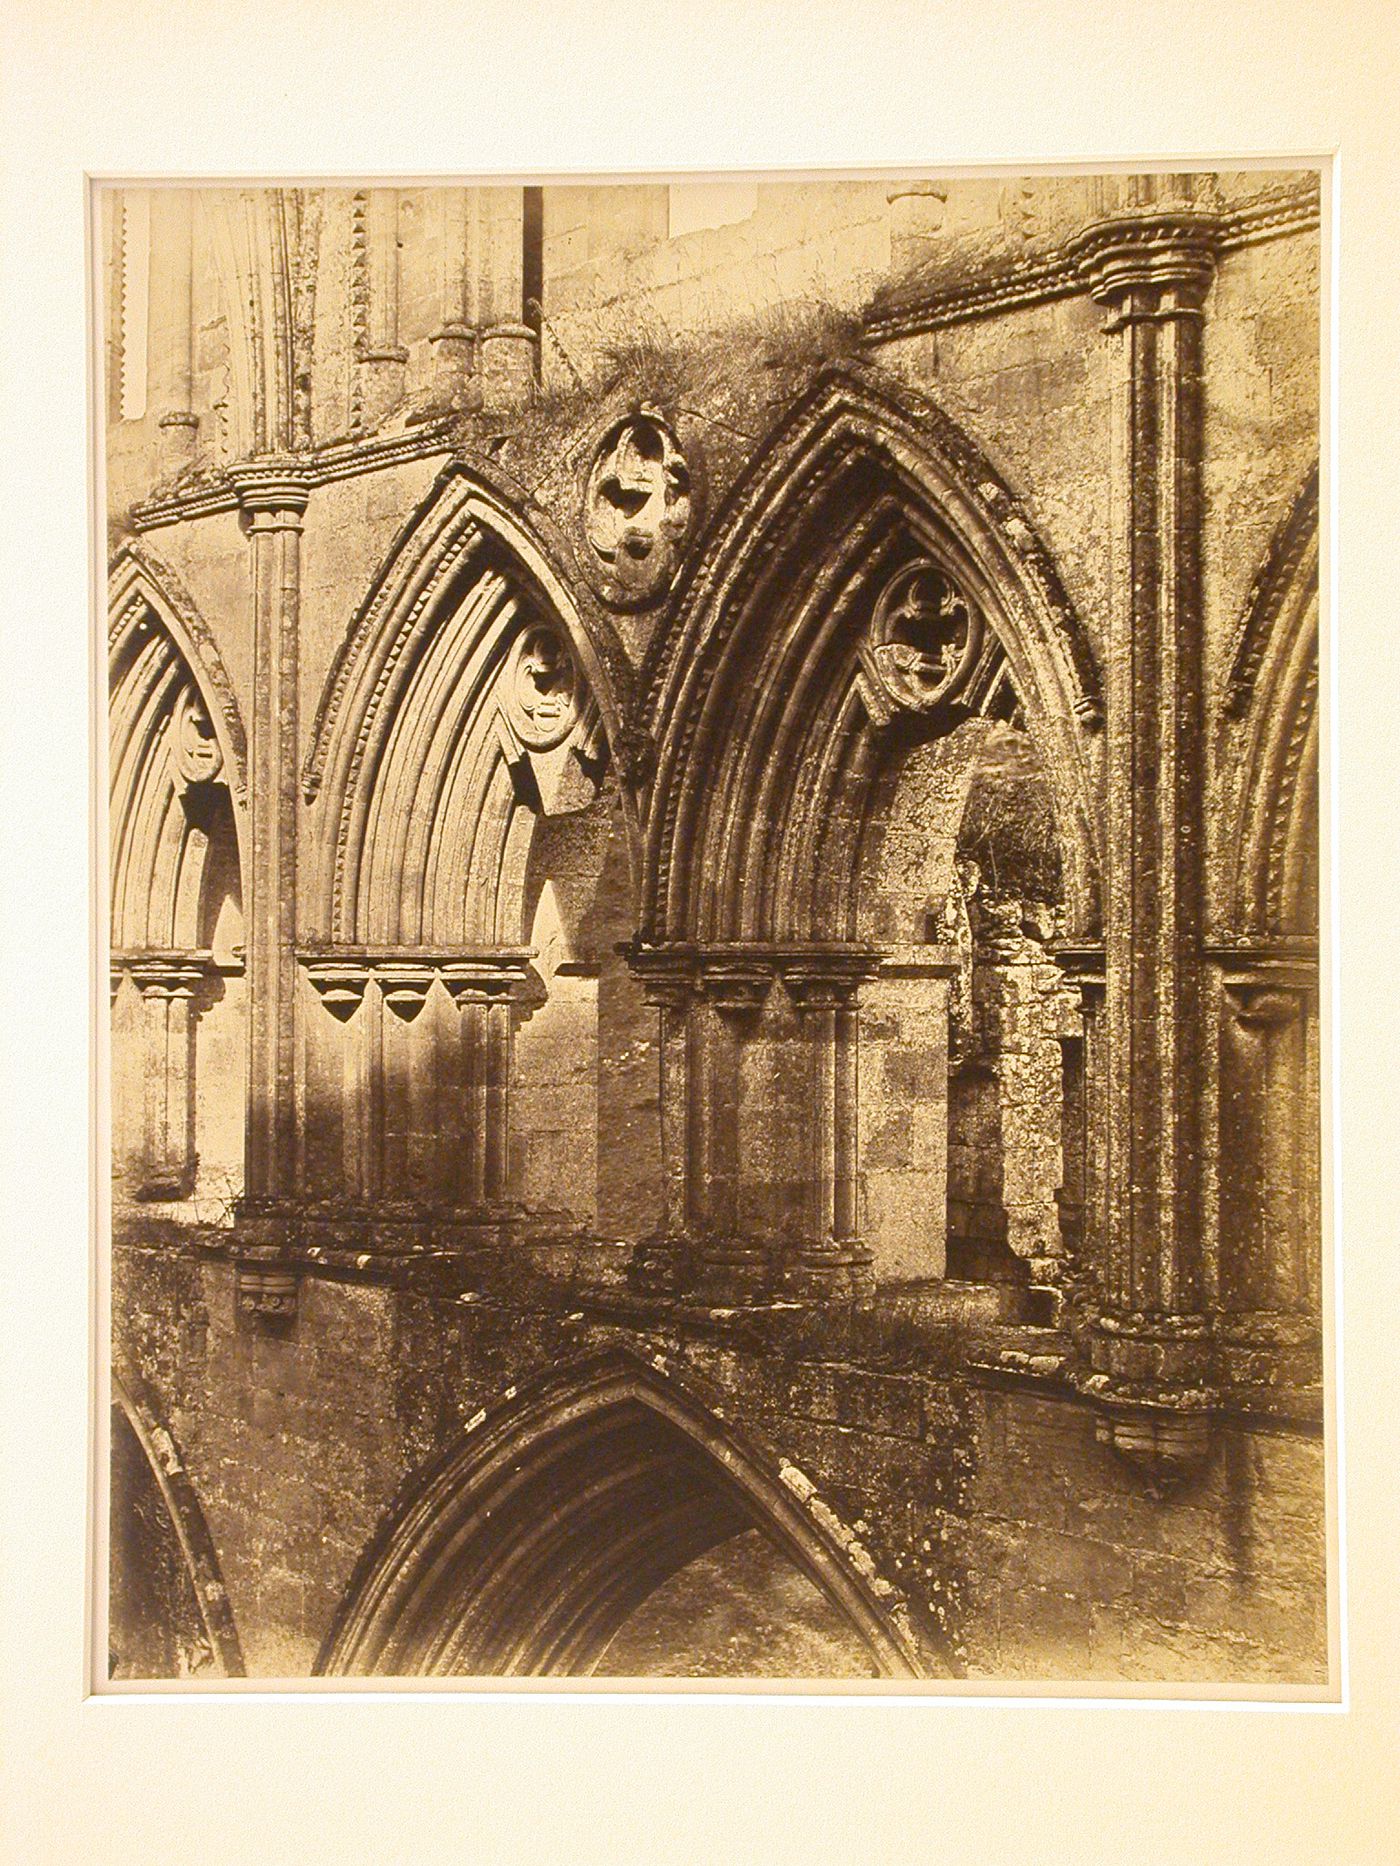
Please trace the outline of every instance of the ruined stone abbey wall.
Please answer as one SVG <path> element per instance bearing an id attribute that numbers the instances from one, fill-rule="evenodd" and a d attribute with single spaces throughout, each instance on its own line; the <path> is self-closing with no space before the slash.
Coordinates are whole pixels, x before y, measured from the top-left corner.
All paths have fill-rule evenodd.
<path id="1" fill-rule="evenodd" d="M 749 1527 L 805 1574 L 880 1674 L 1320 1684 L 1327 1680 L 1317 886 L 1318 197 L 1314 176 L 1261 173 L 611 187 L 134 190 L 105 196 L 111 689 L 114 1478 L 112 1638 L 115 1671 L 587 1671 L 657 1588 Z"/>

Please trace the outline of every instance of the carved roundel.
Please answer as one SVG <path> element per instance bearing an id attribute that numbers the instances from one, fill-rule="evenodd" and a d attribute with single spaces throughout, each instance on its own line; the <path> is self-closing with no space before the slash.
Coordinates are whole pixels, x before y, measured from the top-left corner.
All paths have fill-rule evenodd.
<path id="1" fill-rule="evenodd" d="M 954 696 L 971 674 L 982 644 L 983 629 L 980 615 L 937 564 L 921 558 L 897 572 L 878 598 L 869 633 L 870 656 L 877 676 L 890 699 L 900 708 L 927 713 Z"/>
<path id="2" fill-rule="evenodd" d="M 562 634 L 546 624 L 536 623 L 526 627 L 511 649 L 505 669 L 502 698 L 507 719 L 523 745 L 533 751 L 549 751 L 564 742 L 578 720 L 580 683 L 571 649 Z"/>
<path id="3" fill-rule="evenodd" d="M 645 411 L 629 415 L 608 430 L 597 449 L 584 492 L 583 529 L 594 581 L 605 601 L 618 608 L 638 607 L 661 597 L 669 587 L 694 520 L 694 499 L 690 468 L 669 426 L 657 416 Z"/>
<path id="4" fill-rule="evenodd" d="M 220 776 L 223 764 L 223 754 L 206 708 L 196 689 L 187 685 L 180 694 L 174 707 L 172 735 L 175 765 L 179 776 L 187 785 L 209 782 Z"/>

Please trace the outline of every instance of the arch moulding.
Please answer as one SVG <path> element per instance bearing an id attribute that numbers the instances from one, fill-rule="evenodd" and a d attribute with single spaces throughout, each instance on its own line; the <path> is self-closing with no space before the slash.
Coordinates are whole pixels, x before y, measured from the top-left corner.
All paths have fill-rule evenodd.
<path id="1" fill-rule="evenodd" d="M 694 938 L 677 884 L 695 838 L 687 813 L 703 772 L 717 770 L 725 755 L 725 706 L 715 698 L 741 657 L 756 667 L 769 647 L 772 566 L 788 552 L 797 568 L 815 550 L 838 578 L 864 524 L 873 529 L 896 513 L 919 546 L 939 561 L 980 609 L 1001 650 L 1051 783 L 1065 853 L 1070 910 L 1081 935 L 1097 924 L 1101 846 L 1095 738 L 1104 707 L 1100 672 L 1086 631 L 1023 504 L 969 436 L 941 410 L 904 387 L 843 371 L 828 371 L 791 410 L 729 495 L 681 588 L 672 622 L 650 651 L 640 684 L 642 720 L 654 747 L 654 774 L 646 790 L 644 939 Z M 816 530 L 818 510 L 830 515 L 828 531 Z M 833 732 L 844 716 L 831 708 Z"/>
<path id="2" fill-rule="evenodd" d="M 458 462 L 448 466 L 398 536 L 332 662 L 321 696 L 302 772 L 303 797 L 329 818 L 314 903 L 320 938 L 342 938 L 355 916 L 356 879 L 376 787 L 397 740 L 412 731 L 442 734 L 449 700 L 437 675 L 437 722 L 405 720 L 416 704 L 412 683 L 440 629 L 458 623 L 461 605 L 476 602 L 483 620 L 463 634 L 457 680 L 486 681 L 489 670 L 473 669 L 470 657 L 488 653 L 487 634 L 501 631 L 522 601 L 566 637 L 586 693 L 588 715 L 581 730 L 588 749 L 617 743 L 629 676 L 621 643 L 604 619 L 583 612 L 561 567 L 562 555 L 519 511 L 520 498 Z M 635 824 L 628 820 L 629 838 L 635 844 Z"/>
<path id="3" fill-rule="evenodd" d="M 1319 643 L 1319 531 L 1318 470 L 1314 464 L 1276 532 L 1252 586 L 1236 634 L 1223 696 L 1216 758 L 1223 778 L 1225 835 L 1220 916 L 1227 936 L 1255 937 L 1300 931 L 1301 891 L 1316 853 Z"/>
<path id="4" fill-rule="evenodd" d="M 204 1514 L 176 1443 L 160 1420 L 144 1384 L 132 1371 L 120 1376 L 114 1368 L 111 1374 L 111 1401 L 126 1419 L 146 1459 L 172 1525 L 210 1646 L 225 1677 L 245 1676 L 244 1659 L 232 1611 Z"/>
<path id="5" fill-rule="evenodd" d="M 169 635 L 201 692 L 220 745 L 232 795 L 242 810 L 247 802 L 247 740 L 233 685 L 213 636 L 195 604 L 172 571 L 147 547 L 127 540 L 110 559 L 108 583 L 108 628 L 109 668 L 117 671 L 136 625 L 148 616 Z"/>
<path id="6" fill-rule="evenodd" d="M 703 1547 L 748 1527 L 758 1527 L 812 1580 L 862 1642 L 882 1677 L 924 1676 L 896 1589 L 877 1574 L 866 1552 L 795 1467 L 756 1448 L 693 1394 L 659 1355 L 650 1362 L 616 1349 L 505 1392 L 469 1422 L 465 1435 L 413 1487 L 362 1555 L 317 1663 L 317 1674 L 405 1676 L 431 1673 L 587 1671 L 627 1612 Z M 714 1486 L 708 1509 L 732 1512 L 697 1540 L 665 1482 L 649 1486 L 646 1453 L 623 1470 L 604 1449 L 629 1429 L 644 1443 L 670 1447 L 655 1470 L 664 1478 L 672 1454 Z M 471 1643 L 474 1603 L 490 1644 Z M 558 1481 L 564 1455 L 579 1458 L 566 1486 Z M 623 1501 L 621 1522 L 604 1508 L 610 1490 Z M 620 1591 L 630 1573 L 648 1577 L 634 1594 Z M 541 1539 L 540 1514 L 555 1519 L 559 1532 Z M 459 1630 L 444 1636 L 437 1630 L 444 1616 Z"/>

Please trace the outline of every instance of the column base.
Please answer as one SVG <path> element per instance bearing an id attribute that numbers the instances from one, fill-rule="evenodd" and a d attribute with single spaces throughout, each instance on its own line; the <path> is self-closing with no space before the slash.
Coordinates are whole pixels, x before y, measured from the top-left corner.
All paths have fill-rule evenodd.
<path id="1" fill-rule="evenodd" d="M 805 1301 L 861 1300 L 873 1295 L 875 1284 L 872 1254 L 856 1240 L 805 1245 L 783 1271 L 782 1283 L 784 1294 Z"/>

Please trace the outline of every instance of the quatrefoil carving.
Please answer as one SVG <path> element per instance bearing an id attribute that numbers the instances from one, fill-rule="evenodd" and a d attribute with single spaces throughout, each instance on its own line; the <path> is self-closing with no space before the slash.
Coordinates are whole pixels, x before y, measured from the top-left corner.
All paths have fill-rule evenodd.
<path id="1" fill-rule="evenodd" d="M 584 529 L 601 595 L 615 607 L 636 607 L 659 598 L 669 587 L 695 516 L 691 472 L 672 431 L 658 416 L 643 412 L 630 415 L 610 429 L 597 450 L 584 495 Z"/>
<path id="2" fill-rule="evenodd" d="M 506 672 L 504 699 L 507 717 L 522 743 L 531 751 L 548 751 L 561 744 L 577 722 L 579 711 L 579 677 L 569 645 L 557 631 L 540 623 L 526 628 L 512 650 Z"/>
<path id="3" fill-rule="evenodd" d="M 977 659 L 983 635 L 980 614 L 935 562 L 923 557 L 899 570 L 886 586 L 876 605 L 868 636 L 868 652 L 877 681 L 897 708 L 927 713 L 951 698 L 967 679 Z"/>

